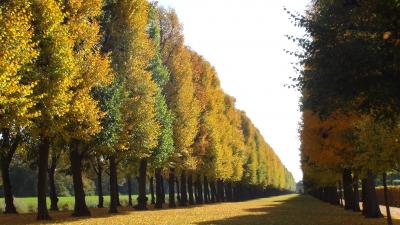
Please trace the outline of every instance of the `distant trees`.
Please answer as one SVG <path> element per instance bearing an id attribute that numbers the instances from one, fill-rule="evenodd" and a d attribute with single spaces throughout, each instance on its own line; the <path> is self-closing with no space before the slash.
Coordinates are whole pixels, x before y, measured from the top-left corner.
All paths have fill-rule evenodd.
<path id="1" fill-rule="evenodd" d="M 132 179 L 137 179 L 139 185 L 138 210 L 147 209 L 146 189 L 149 185 L 152 190 L 152 201 L 156 208 L 162 208 L 165 201 L 164 181 L 168 175 L 169 189 L 169 207 L 176 207 L 175 187 L 179 188 L 179 205 L 241 200 L 294 189 L 294 179 L 246 115 L 235 107 L 235 99 L 223 92 L 215 69 L 201 56 L 184 44 L 182 28 L 174 11 L 161 8 L 145 0 L 119 0 L 115 1 L 87 0 L 62 1 L 48 0 L 38 1 L 23 0 L 19 1 L 1 1 L 0 8 L 0 161 L 6 207 L 5 213 L 15 213 L 9 168 L 15 154 L 19 154 L 13 161 L 38 167 L 37 191 L 38 197 L 37 220 L 50 219 L 46 202 L 46 195 L 48 187 L 51 201 L 51 210 L 58 210 L 58 187 L 59 174 L 71 174 L 75 199 L 74 216 L 89 216 L 90 212 L 86 204 L 84 188 L 87 174 L 95 176 L 99 198 L 98 207 L 104 207 L 103 176 L 109 175 L 110 213 L 118 212 L 119 201 L 118 180 L 126 182 L 130 195 Z M 130 196 L 129 205 L 133 202 Z"/>

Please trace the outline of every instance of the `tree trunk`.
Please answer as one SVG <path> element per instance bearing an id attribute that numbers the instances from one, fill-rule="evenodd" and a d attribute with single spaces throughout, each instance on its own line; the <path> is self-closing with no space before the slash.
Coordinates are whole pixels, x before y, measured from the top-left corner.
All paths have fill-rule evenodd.
<path id="1" fill-rule="evenodd" d="M 383 179 L 384 193 L 385 204 L 387 216 L 387 224 L 389 225 L 393 225 L 390 209 L 389 204 L 388 193 L 386 172 L 383 173 L 382 181 Z"/>
<path id="2" fill-rule="evenodd" d="M 354 198 L 353 200 L 354 195 L 353 191 L 352 182 L 351 170 L 349 169 L 344 169 L 343 174 L 343 183 L 344 195 L 345 209 L 348 210 L 352 210 L 353 208 Z"/>
<path id="3" fill-rule="evenodd" d="M 224 191 L 224 182 L 222 180 L 218 180 L 217 183 L 217 201 L 222 202 L 226 201 L 225 200 Z"/>
<path id="4" fill-rule="evenodd" d="M 162 204 L 165 204 L 165 190 L 164 183 L 164 179 L 161 173 L 161 183 L 160 181 L 161 189 L 161 200 Z"/>
<path id="5" fill-rule="evenodd" d="M 118 207 L 122 206 L 120 200 L 119 190 L 118 179 L 118 174 L 115 179 L 116 193 L 116 197 L 117 205 Z"/>
<path id="6" fill-rule="evenodd" d="M 199 197 L 198 182 L 197 177 L 194 179 L 196 179 L 193 183 L 194 200 L 195 204 L 197 204 Z"/>
<path id="7" fill-rule="evenodd" d="M 3 187 L 5 202 L 5 209 L 4 213 L 9 214 L 16 214 L 17 212 L 13 202 L 13 199 L 12 188 L 9 173 L 9 168 L 10 162 L 7 162 L 5 159 L 1 164 L 1 171 L 2 175 Z"/>
<path id="8" fill-rule="evenodd" d="M 197 178 L 197 183 L 198 195 L 197 204 L 203 204 L 203 192 L 201 179 L 201 175 L 199 174 Z"/>
<path id="9" fill-rule="evenodd" d="M 98 202 L 98 208 L 103 208 L 104 206 L 104 201 L 102 185 L 102 179 L 103 169 L 101 165 L 98 165 L 97 176 L 97 186 Z"/>
<path id="10" fill-rule="evenodd" d="M 339 203 L 341 207 L 344 207 L 343 199 L 342 184 L 342 183 L 339 179 Z"/>
<path id="11" fill-rule="evenodd" d="M 59 211 L 58 204 L 58 200 L 55 183 L 55 177 L 54 179 L 55 173 L 55 171 L 57 163 L 57 157 L 53 154 L 50 167 L 48 169 L 49 187 L 49 194 L 51 202 L 50 210 L 53 211 Z"/>
<path id="12" fill-rule="evenodd" d="M 150 181 L 148 182 L 150 182 L 150 186 L 151 200 L 151 204 L 153 205 L 155 204 L 155 200 L 154 187 L 154 177 L 150 177 Z"/>
<path id="13" fill-rule="evenodd" d="M 117 167 L 116 162 L 115 155 L 111 155 L 109 159 L 110 175 L 110 200 L 109 213 L 118 213 L 117 204 L 118 206 L 117 197 L 118 199 L 117 192 L 118 192 L 117 187 Z"/>
<path id="14" fill-rule="evenodd" d="M 244 185 L 241 183 L 240 182 L 237 186 L 237 200 L 240 201 L 244 200 L 245 198 L 244 194 L 245 195 Z"/>
<path id="15" fill-rule="evenodd" d="M 148 159 L 144 158 L 140 160 L 139 177 L 139 192 L 137 209 L 140 210 L 147 210 L 147 199 L 148 201 L 146 194 L 146 184 L 147 166 L 147 160 Z"/>
<path id="16" fill-rule="evenodd" d="M 216 189 L 215 193 L 216 195 L 215 200 L 216 198 L 216 202 L 221 202 L 221 197 L 220 193 L 221 193 L 220 187 L 220 183 L 218 179 L 214 185 Z"/>
<path id="17" fill-rule="evenodd" d="M 3 155 L 0 155 L 0 160 L 2 179 L 5 204 L 5 209 L 4 214 L 16 214 L 17 212 L 13 200 L 12 186 L 11 184 L 9 172 L 9 167 L 15 152 L 21 140 L 21 136 L 18 134 L 12 142 L 11 136 L 10 138 L 10 133 L 8 129 L 3 129 L 1 134 L 3 141 L 3 145 L 0 147 L 3 148 Z"/>
<path id="18" fill-rule="evenodd" d="M 161 209 L 163 204 L 162 199 L 162 179 L 161 170 L 162 169 L 158 168 L 156 169 L 155 170 L 155 174 L 156 192 L 156 197 L 155 208 L 157 209 Z"/>
<path id="19" fill-rule="evenodd" d="M 180 196 L 181 198 L 179 204 L 181 206 L 186 206 L 188 202 L 187 189 L 186 171 L 184 170 L 182 170 L 181 173 L 181 180 L 180 182 L 181 186 L 180 190 L 181 192 Z"/>
<path id="20" fill-rule="evenodd" d="M 169 175 L 169 206 L 170 208 L 174 208 L 176 207 L 175 198 L 175 170 L 174 168 L 170 168 Z"/>
<path id="21" fill-rule="evenodd" d="M 340 206 L 341 203 L 339 202 L 341 201 L 338 190 L 337 191 L 337 187 L 335 184 L 334 188 L 334 192 L 336 200 L 336 204 L 334 204 Z"/>
<path id="22" fill-rule="evenodd" d="M 319 187 L 318 190 L 318 199 L 322 201 L 327 202 L 326 197 L 325 190 L 324 192 L 325 187 Z"/>
<path id="23" fill-rule="evenodd" d="M 217 202 L 216 201 L 217 196 L 215 184 L 215 181 L 211 181 L 210 183 L 211 195 L 211 200 L 209 200 L 213 203 Z"/>
<path id="24" fill-rule="evenodd" d="M 359 187 L 358 182 L 359 182 L 357 173 L 354 173 L 353 180 L 353 191 L 354 195 L 353 199 L 354 201 L 353 206 L 353 210 L 354 212 L 358 212 L 362 211 L 360 209 L 359 191 L 358 189 Z"/>
<path id="25" fill-rule="evenodd" d="M 367 186 L 367 180 L 368 179 L 364 178 L 362 180 L 362 191 L 361 195 L 362 199 L 362 214 L 364 215 L 366 214 L 367 200 L 366 192 Z"/>
<path id="26" fill-rule="evenodd" d="M 371 171 L 369 170 L 368 169 L 367 174 L 366 191 L 365 195 L 366 199 L 366 206 L 365 217 L 370 218 L 377 218 L 382 217 L 382 215 L 379 206 L 376 194 L 374 181 L 374 177 Z"/>
<path id="27" fill-rule="evenodd" d="M 131 176 L 129 175 L 127 175 L 126 178 L 128 193 L 128 206 L 132 206 L 131 207 L 133 206 L 132 197 Z"/>
<path id="28" fill-rule="evenodd" d="M 82 171 L 81 165 L 82 161 L 82 156 L 79 152 L 79 150 L 80 142 L 76 140 L 72 140 L 71 142 L 70 149 L 69 154 L 70 152 L 70 157 L 71 169 L 73 180 L 74 195 L 75 201 L 74 211 L 72 215 L 77 217 L 82 216 L 90 216 L 90 212 L 86 204 L 84 188 L 83 189 L 82 175 L 81 171 Z"/>
<path id="29" fill-rule="evenodd" d="M 226 199 L 227 201 L 231 202 L 233 201 L 232 196 L 232 184 L 231 182 L 227 182 L 225 186 Z"/>
<path id="30" fill-rule="evenodd" d="M 329 203 L 333 205 L 338 205 L 338 197 L 337 193 L 336 186 L 328 186 L 330 187 L 326 187 L 327 192 L 328 196 Z"/>
<path id="31" fill-rule="evenodd" d="M 209 203 L 210 201 L 210 192 L 209 187 L 208 180 L 206 176 L 204 176 L 204 184 L 203 182 L 204 190 L 204 201 L 205 203 Z"/>
<path id="32" fill-rule="evenodd" d="M 49 153 L 50 142 L 49 138 L 45 137 L 41 137 L 39 148 L 38 171 L 38 176 L 37 191 L 38 195 L 37 199 L 38 203 L 37 210 L 37 220 L 49 220 L 50 218 L 47 208 L 46 201 L 47 178 L 47 172 Z"/>
<path id="33" fill-rule="evenodd" d="M 193 196 L 193 187 L 192 174 L 189 174 L 187 180 L 188 191 L 189 199 L 189 203 L 190 205 L 194 205 L 195 204 Z"/>
<path id="34" fill-rule="evenodd" d="M 181 194 L 180 188 L 180 184 L 177 176 L 175 179 L 176 188 L 177 198 L 178 204 L 181 200 L 180 194 Z"/>
<path id="35" fill-rule="evenodd" d="M 225 196 L 225 200 L 228 201 L 232 201 L 230 200 L 229 191 L 229 182 L 227 183 L 225 183 L 224 188 Z"/>
<path id="36" fill-rule="evenodd" d="M 229 201 L 230 202 L 232 201 L 230 195 L 231 197 L 232 189 L 232 185 L 231 187 L 230 182 L 224 182 L 223 185 L 223 189 L 225 193 L 225 201 Z M 262 192 L 260 191 L 259 195 L 260 194 L 261 197 Z"/>
<path id="37" fill-rule="evenodd" d="M 240 183 L 235 183 L 233 186 L 233 200 L 234 202 L 238 202 L 239 200 L 239 189 Z"/>
<path id="38" fill-rule="evenodd" d="M 239 183 L 237 189 L 238 189 L 237 193 L 237 197 L 238 201 L 240 201 L 244 200 L 244 185 L 241 183 Z"/>

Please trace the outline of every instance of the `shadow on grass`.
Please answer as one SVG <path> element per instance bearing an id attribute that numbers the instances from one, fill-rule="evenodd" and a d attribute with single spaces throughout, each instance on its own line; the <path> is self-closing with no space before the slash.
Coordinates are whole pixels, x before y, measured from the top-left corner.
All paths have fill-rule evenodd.
<path id="1" fill-rule="evenodd" d="M 344 210 L 343 208 L 325 203 L 308 196 L 296 196 L 287 200 L 283 200 L 270 201 L 270 204 L 262 206 L 256 208 L 244 209 L 246 215 L 237 216 L 220 220 L 213 220 L 197 223 L 197 225 L 278 225 L 382 225 L 386 224 L 386 218 L 372 219 L 366 219 L 359 213 Z M 394 220 L 394 225 L 400 225 L 400 220 Z"/>
<path id="2" fill-rule="evenodd" d="M 78 221 L 83 220 L 90 218 L 106 218 L 111 217 L 115 215 L 122 215 L 127 214 L 131 211 L 126 210 L 122 210 L 117 214 L 108 214 L 108 208 L 102 208 L 100 209 L 96 208 L 92 208 L 90 209 L 92 216 L 90 217 L 72 217 L 72 211 L 60 211 L 56 212 L 52 211 L 49 211 L 50 217 L 53 219 L 49 220 L 45 220 L 37 221 L 36 218 L 36 213 L 27 213 L 21 214 L 5 215 L 7 214 L 0 215 L 0 225 L 10 225 L 37 224 L 51 224 L 58 223 L 62 224 L 63 223 L 68 224 L 68 222 Z"/>
<path id="3" fill-rule="evenodd" d="M 189 221 L 185 221 L 185 214 L 180 214 L 183 218 L 184 223 L 178 224 L 215 225 L 382 225 L 386 224 L 385 218 L 377 219 L 366 219 L 359 213 L 346 211 L 339 207 L 330 205 L 319 201 L 309 196 L 302 196 L 295 195 L 287 197 L 281 197 L 287 200 L 263 199 L 246 202 L 239 206 L 238 216 L 228 217 L 224 217 L 217 213 L 217 217 L 211 218 L 204 214 L 204 218 L 196 217 L 201 221 L 201 219 L 210 218 L 206 221 L 198 222 Z M 119 214 L 108 214 L 108 208 L 98 209 L 90 209 L 92 213 L 92 217 L 71 217 L 71 211 L 59 212 L 50 212 L 53 220 L 47 221 L 35 221 L 36 215 L 32 214 L 8 215 L 0 215 L 0 225 L 6 225 L 13 224 L 17 225 L 26 224 L 67 224 L 75 222 L 82 224 L 90 224 L 90 221 L 83 221 L 90 218 L 95 219 L 110 218 L 113 222 L 113 217 L 124 216 L 135 218 L 136 214 L 134 208 L 121 207 Z M 157 218 L 162 218 L 166 221 L 155 221 L 150 224 L 175 224 L 174 220 L 167 219 L 170 212 L 166 211 L 162 216 Z M 189 213 L 191 208 L 197 208 L 204 205 L 195 205 L 187 207 L 178 207 L 175 209 L 187 209 Z M 215 203 L 216 207 L 211 207 L 213 210 L 218 209 L 218 205 L 223 203 Z M 235 203 L 228 203 L 225 208 L 234 206 Z M 130 224 L 134 224 L 129 217 L 125 221 Z M 400 225 L 400 220 L 394 220 L 394 225 Z M 149 211 L 161 211 L 149 207 Z M 164 206 L 164 210 L 174 210 Z M 220 209 L 222 214 L 224 209 Z M 149 214 L 150 217 L 154 215 Z"/>
<path id="4" fill-rule="evenodd" d="M 91 215 L 90 217 L 76 217 L 72 216 L 72 211 L 49 211 L 50 217 L 53 219 L 45 221 L 47 220 L 36 221 L 36 213 L 9 214 L 0 214 L 0 225 L 14 225 L 37 224 L 68 224 L 77 221 L 81 221 L 89 219 L 100 218 L 108 218 L 116 216 L 132 215 L 131 212 L 142 212 L 135 209 L 134 207 L 123 206 L 118 208 L 118 213 L 108 213 L 109 208 L 89 208 Z M 188 209 L 200 207 L 205 205 L 189 205 L 185 207 L 178 206 L 175 208 L 169 208 L 168 204 L 164 204 L 163 209 L 155 209 L 154 205 L 148 205 L 148 210 L 144 211 L 155 211 L 184 209 Z M 222 204 L 224 203 L 212 203 L 213 205 Z"/>

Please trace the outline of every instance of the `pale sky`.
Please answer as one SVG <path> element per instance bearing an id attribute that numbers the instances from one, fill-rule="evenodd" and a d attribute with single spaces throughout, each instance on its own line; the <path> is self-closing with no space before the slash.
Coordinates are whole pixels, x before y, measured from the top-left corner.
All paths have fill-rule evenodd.
<path id="1" fill-rule="evenodd" d="M 265 0 L 158 0 L 159 4 L 167 8 L 171 7 L 175 9 L 184 28 L 185 44 L 203 56 L 216 68 L 224 91 L 237 99 L 237 108 L 244 110 L 285 165 L 293 174 L 296 181 L 302 180 L 302 172 L 300 168 L 298 126 L 301 115 L 299 111 L 299 93 L 292 89 L 288 89 L 284 84 L 290 83 L 289 77 L 296 76 L 291 64 L 297 59 L 285 53 L 283 49 L 296 50 L 297 46 L 286 39 L 285 35 L 303 36 L 303 32 L 291 24 L 287 14 L 283 9 L 285 7 L 291 11 L 303 13 L 310 0 L 277 0 L 273 1 Z"/>

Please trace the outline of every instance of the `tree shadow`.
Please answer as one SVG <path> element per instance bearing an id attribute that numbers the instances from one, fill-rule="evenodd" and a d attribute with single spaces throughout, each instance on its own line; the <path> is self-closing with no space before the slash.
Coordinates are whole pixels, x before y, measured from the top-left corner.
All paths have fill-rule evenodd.
<path id="1" fill-rule="evenodd" d="M 89 208 L 92 216 L 76 217 L 72 216 L 72 211 L 49 211 L 50 217 L 52 218 L 51 220 L 37 221 L 36 218 L 36 213 L 9 214 L 0 214 L 0 225 L 15 225 L 38 224 L 66 224 L 78 221 L 97 218 L 108 218 L 116 216 L 131 215 L 132 212 L 141 212 L 132 207 L 127 206 L 118 207 L 118 213 L 108 213 L 108 208 Z M 192 205 L 188 205 L 183 207 L 177 205 L 176 208 L 169 208 L 168 204 L 164 204 L 162 209 L 155 209 L 154 205 L 148 204 L 148 210 L 144 210 L 147 211 L 174 210 L 183 209 L 189 209 L 193 208 L 202 207 L 203 204 Z M 206 205 L 214 205 L 221 204 L 223 203 L 212 203 Z"/>
<path id="2" fill-rule="evenodd" d="M 59 223 L 59 224 L 77 221 L 84 220 L 91 218 L 106 218 L 111 217 L 115 215 L 121 215 L 128 214 L 130 211 L 124 208 L 119 210 L 121 212 L 114 214 L 108 214 L 108 208 L 91 208 L 91 217 L 76 217 L 72 216 L 72 211 L 60 211 L 56 212 L 52 211 L 49 212 L 51 220 L 46 220 L 36 221 L 36 213 L 29 213 L 9 215 L 0 215 L 0 225 L 14 225 L 35 224 L 50 224 Z"/>
<path id="3" fill-rule="evenodd" d="M 188 221 L 184 224 L 211 225 L 209 224 L 218 225 L 282 225 L 382 225 L 386 224 L 385 218 L 377 219 L 366 219 L 359 213 L 345 211 L 338 206 L 333 206 L 315 199 L 309 196 L 300 196 L 294 195 L 286 200 L 267 199 L 256 200 L 255 204 L 251 201 L 243 202 L 244 206 L 240 208 L 237 216 L 229 217 L 222 215 L 217 216 L 224 219 L 211 219 L 204 221 L 205 218 L 208 218 L 206 214 L 202 217 L 203 221 L 195 223 Z M 71 217 L 71 211 L 53 212 L 49 212 L 53 219 L 49 221 L 36 221 L 36 213 L 13 215 L 0 215 L 0 225 L 44 224 L 69 224 L 75 222 L 82 224 L 89 224 L 89 222 L 83 220 L 109 218 L 120 216 L 135 216 L 136 210 L 131 207 L 119 207 L 119 214 L 108 214 L 108 208 L 99 209 L 95 208 L 90 209 L 92 217 Z M 194 205 L 186 207 L 180 207 L 169 209 L 166 204 L 162 210 L 178 210 L 202 207 L 204 205 Z M 153 224 L 165 223 L 172 224 L 167 221 L 159 221 L 155 220 Z M 217 205 L 212 209 L 218 209 L 218 205 L 223 203 L 208 204 L 209 205 Z M 154 209 L 150 206 L 148 211 L 160 211 L 160 209 Z M 394 220 L 394 225 L 400 225 L 400 220 Z M 163 215 L 167 215 L 171 212 L 165 211 Z M 233 207 L 236 203 L 230 203 Z M 182 213 L 181 217 L 186 217 Z"/>
<path id="4" fill-rule="evenodd" d="M 262 206 L 256 208 L 244 209 L 245 215 L 236 216 L 219 220 L 213 220 L 196 223 L 198 225 L 279 225 L 382 225 L 386 224 L 386 218 L 372 219 L 366 219 L 359 213 L 347 211 L 338 206 L 334 206 L 320 201 L 308 196 L 297 196 L 286 200 L 281 200 L 271 201 L 270 204 Z M 393 221 L 395 225 L 400 225 L 400 220 L 395 220 Z"/>

